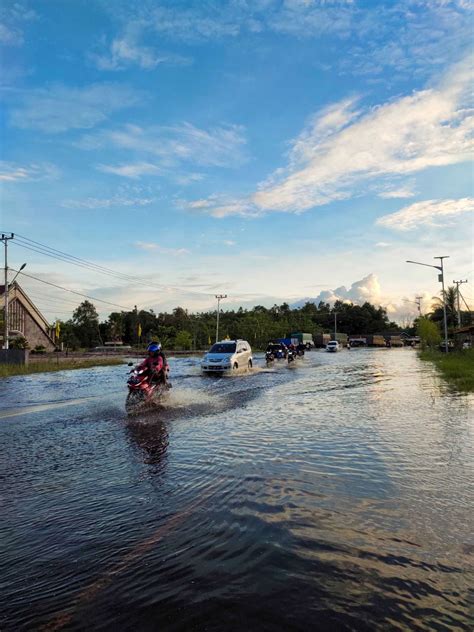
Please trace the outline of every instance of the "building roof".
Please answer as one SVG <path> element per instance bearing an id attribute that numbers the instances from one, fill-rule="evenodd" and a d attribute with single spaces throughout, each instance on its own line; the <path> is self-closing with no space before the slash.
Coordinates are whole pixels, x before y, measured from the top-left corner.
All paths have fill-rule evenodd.
<path id="1" fill-rule="evenodd" d="M 454 330 L 454 334 L 470 333 L 474 333 L 474 324 L 471 324 L 466 326 L 458 328 Z"/>
<path id="2" fill-rule="evenodd" d="M 25 292 L 16 281 L 10 285 L 8 296 L 9 296 L 9 303 L 15 299 L 19 300 L 27 310 L 31 316 L 42 330 L 44 330 L 49 336 L 49 331 L 51 327 L 49 323 Z M 0 297 L 4 296 L 5 288 L 4 284 L 0 286 Z"/>

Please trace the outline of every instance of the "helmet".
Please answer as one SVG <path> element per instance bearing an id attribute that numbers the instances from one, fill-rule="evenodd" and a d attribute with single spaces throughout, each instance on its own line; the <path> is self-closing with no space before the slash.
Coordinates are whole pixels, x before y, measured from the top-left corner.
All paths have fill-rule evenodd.
<path id="1" fill-rule="evenodd" d="M 153 342 L 148 345 L 147 349 L 148 353 L 150 356 L 154 356 L 156 357 L 161 349 L 161 344 L 159 343 Z"/>

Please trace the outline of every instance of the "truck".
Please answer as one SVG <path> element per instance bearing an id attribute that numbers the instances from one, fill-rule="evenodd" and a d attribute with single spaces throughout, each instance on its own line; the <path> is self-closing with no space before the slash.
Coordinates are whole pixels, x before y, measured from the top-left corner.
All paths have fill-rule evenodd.
<path id="1" fill-rule="evenodd" d="M 294 332 L 289 335 L 294 345 L 304 344 L 308 350 L 313 349 L 315 345 L 312 334 L 308 333 L 298 332 Z"/>
<path id="2" fill-rule="evenodd" d="M 328 343 L 330 342 L 331 338 L 331 334 L 327 333 L 317 333 L 319 334 L 315 334 L 314 341 L 315 346 L 318 348 L 325 348 Z"/>

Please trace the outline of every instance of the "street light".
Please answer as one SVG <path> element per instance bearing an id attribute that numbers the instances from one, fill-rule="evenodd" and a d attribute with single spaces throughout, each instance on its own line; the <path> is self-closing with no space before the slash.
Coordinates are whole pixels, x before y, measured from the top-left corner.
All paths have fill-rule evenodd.
<path id="1" fill-rule="evenodd" d="M 443 310 L 444 324 L 445 351 L 448 354 L 448 337 L 447 320 L 446 303 L 446 299 L 444 283 L 444 270 L 443 261 L 445 258 L 449 258 L 449 256 L 437 256 L 433 258 L 441 260 L 439 266 L 418 262 L 409 260 L 405 261 L 408 263 L 430 267 L 437 269 L 442 273 L 438 275 L 438 281 L 442 283 Z"/>
<path id="2" fill-rule="evenodd" d="M 12 280 L 9 284 L 9 286 L 13 285 L 14 282 L 16 278 L 21 271 L 25 268 L 27 264 L 25 263 L 21 265 L 21 266 L 15 275 Z"/>
<path id="3" fill-rule="evenodd" d="M 227 295 L 223 295 L 222 294 L 218 295 L 214 295 L 217 300 L 217 313 L 216 332 L 216 343 L 218 342 L 219 338 L 218 339 L 219 325 L 219 320 L 220 304 L 220 300 L 223 299 L 227 298 Z"/>
<path id="4" fill-rule="evenodd" d="M 8 306 L 9 292 L 9 288 L 13 283 L 20 272 L 28 265 L 24 263 L 17 272 L 12 280 L 9 284 L 7 278 L 8 272 L 8 268 L 5 263 L 5 284 L 4 293 L 5 291 L 4 300 L 4 343 L 3 347 L 5 350 L 9 349 L 9 329 Z"/>

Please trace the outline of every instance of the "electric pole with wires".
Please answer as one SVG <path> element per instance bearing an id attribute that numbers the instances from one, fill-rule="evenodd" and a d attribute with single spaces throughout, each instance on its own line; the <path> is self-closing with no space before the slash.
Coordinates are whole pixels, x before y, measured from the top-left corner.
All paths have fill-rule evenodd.
<path id="1" fill-rule="evenodd" d="M 457 311 L 458 327 L 462 326 L 461 318 L 460 301 L 460 291 L 459 286 L 464 283 L 466 283 L 469 281 L 465 280 L 458 280 L 460 281 L 453 280 L 453 282 L 456 286 L 457 302 Z"/>
<path id="2" fill-rule="evenodd" d="M 8 306 L 8 296 L 9 292 L 8 281 L 8 241 L 14 238 L 14 232 L 9 235 L 2 233 L 0 240 L 4 243 L 4 312 L 4 326 L 3 347 L 6 351 L 9 347 L 9 329 Z"/>

